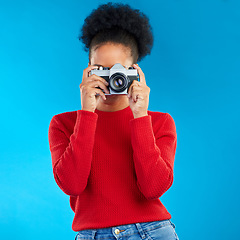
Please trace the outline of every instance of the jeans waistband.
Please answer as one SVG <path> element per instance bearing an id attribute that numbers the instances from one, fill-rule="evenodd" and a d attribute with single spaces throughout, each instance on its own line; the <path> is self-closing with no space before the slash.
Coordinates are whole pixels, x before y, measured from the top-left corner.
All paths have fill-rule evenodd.
<path id="1" fill-rule="evenodd" d="M 83 233 L 94 238 L 95 234 L 97 233 L 102 235 L 116 233 L 116 231 L 119 237 L 122 234 L 131 234 L 139 232 L 142 237 L 145 238 L 144 230 L 145 231 L 151 230 L 153 229 L 167 225 L 172 224 L 170 220 L 168 218 L 167 220 L 163 220 L 148 222 L 135 223 L 131 224 L 122 225 L 106 228 L 92 229 L 88 229 L 79 231 L 79 233 Z"/>

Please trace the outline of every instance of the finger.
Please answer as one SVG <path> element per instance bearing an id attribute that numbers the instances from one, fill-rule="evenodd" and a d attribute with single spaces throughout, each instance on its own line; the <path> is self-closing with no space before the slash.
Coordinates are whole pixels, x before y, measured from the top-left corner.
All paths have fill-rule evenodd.
<path id="1" fill-rule="evenodd" d="M 133 81 L 128 90 L 128 98 L 131 98 L 132 94 L 132 89 L 134 82 L 135 81 Z"/>
<path id="2" fill-rule="evenodd" d="M 139 91 L 134 91 L 132 94 L 132 98 L 136 103 L 137 99 L 137 98 L 141 98 L 142 100 L 142 97 L 139 97 L 143 94 L 142 93 L 139 89 Z"/>
<path id="3" fill-rule="evenodd" d="M 110 93 L 108 89 L 105 84 L 98 80 L 97 81 L 93 81 L 87 84 L 92 87 L 93 87 L 97 88 L 95 87 L 99 87 L 104 90 L 104 92 L 109 94 Z"/>
<path id="4" fill-rule="evenodd" d="M 99 67 L 97 66 L 89 65 L 88 67 L 83 70 L 83 77 L 86 78 L 88 77 L 90 71 L 94 69 L 97 69 Z"/>
<path id="5" fill-rule="evenodd" d="M 104 101 L 105 99 L 106 101 L 106 97 L 104 93 L 100 90 L 96 88 L 95 90 L 94 88 L 94 92 L 95 94 L 93 95 L 98 96 L 100 95 Z"/>
<path id="6" fill-rule="evenodd" d="M 143 72 L 139 66 L 137 65 L 139 64 L 133 64 L 133 67 L 138 70 L 138 73 L 140 77 L 140 82 L 142 82 L 146 84 L 145 76 Z"/>
<path id="7" fill-rule="evenodd" d="M 135 87 L 139 87 L 139 81 L 135 80 L 133 80 L 133 82 L 131 84 L 129 88 L 129 92 L 131 91 L 131 87 L 132 89 L 135 85 Z"/>
<path id="8" fill-rule="evenodd" d="M 128 90 L 128 98 L 131 98 L 132 92 L 132 85 L 131 85 Z"/>
<path id="9" fill-rule="evenodd" d="M 94 81 L 99 80 L 100 81 L 107 86 L 110 84 L 103 78 L 95 74 L 94 74 L 90 76 L 89 79 L 90 81 Z"/>
<path id="10" fill-rule="evenodd" d="M 132 96 L 135 91 L 141 91 L 142 89 L 142 87 L 137 85 L 138 83 L 135 79 L 129 89 L 128 94 L 129 98 L 134 97 Z"/>
<path id="11" fill-rule="evenodd" d="M 132 94 L 132 99 L 135 103 L 136 101 L 136 96 L 139 94 L 135 91 L 133 91 Z"/>
<path id="12" fill-rule="evenodd" d="M 110 85 L 109 84 L 105 79 L 101 78 L 101 77 L 94 74 L 87 78 L 87 81 L 85 81 L 83 80 L 81 84 L 80 82 L 79 88 L 80 86 L 80 90 L 82 86 L 88 84 L 90 82 L 100 81 L 101 82 L 106 86 Z"/>

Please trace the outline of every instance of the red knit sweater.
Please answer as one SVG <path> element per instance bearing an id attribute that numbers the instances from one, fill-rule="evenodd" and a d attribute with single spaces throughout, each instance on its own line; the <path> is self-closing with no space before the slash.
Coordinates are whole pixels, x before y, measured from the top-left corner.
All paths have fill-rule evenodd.
<path id="1" fill-rule="evenodd" d="M 176 127 L 173 118 L 167 113 L 147 111 L 149 115 L 134 119 L 130 106 L 126 108 L 112 113 L 97 110 L 93 112 L 82 110 L 63 113 L 53 116 L 49 128 L 49 140 L 54 178 L 61 190 L 70 197 L 70 205 L 75 214 L 72 225 L 73 232 L 88 229 L 104 228 L 109 227 L 140 222 L 146 222 L 170 219 L 170 214 L 159 199 L 171 186 L 173 182 L 173 171 L 177 140 Z"/>

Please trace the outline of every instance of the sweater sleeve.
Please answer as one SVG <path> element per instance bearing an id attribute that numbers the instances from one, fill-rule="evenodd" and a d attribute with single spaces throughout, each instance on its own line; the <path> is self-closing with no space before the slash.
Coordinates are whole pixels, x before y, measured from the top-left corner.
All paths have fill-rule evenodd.
<path id="1" fill-rule="evenodd" d="M 94 142 L 96 126 L 98 115 L 92 112 L 83 110 L 77 110 L 77 116 L 73 132 L 70 137 L 67 137 L 63 130 L 63 126 L 64 126 L 58 118 L 57 115 L 53 117 L 50 123 L 48 135 L 51 154 L 52 159 L 52 163 L 54 178 L 57 184 L 64 193 L 75 196 L 80 194 L 85 188 L 87 184 L 88 178 L 90 173 L 92 157 L 92 153 Z"/>
<path id="2" fill-rule="evenodd" d="M 131 137 L 131 141 L 133 149 L 133 156 L 136 174 L 137 176 L 137 185 L 139 189 L 147 199 L 152 200 L 159 198 L 170 188 L 173 182 L 173 172 L 175 153 L 176 152 L 177 138 L 176 127 L 173 119 L 170 114 L 166 113 L 165 119 L 157 126 L 157 130 L 155 134 L 154 134 L 151 120 L 152 116 L 150 115 L 130 120 Z"/>

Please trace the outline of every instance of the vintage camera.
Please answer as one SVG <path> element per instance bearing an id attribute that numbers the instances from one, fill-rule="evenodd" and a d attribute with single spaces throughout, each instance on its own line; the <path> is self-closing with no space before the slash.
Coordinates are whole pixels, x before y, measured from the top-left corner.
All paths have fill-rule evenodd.
<path id="1" fill-rule="evenodd" d="M 94 74 L 99 76 L 105 79 L 109 84 L 107 87 L 110 93 L 110 94 L 105 93 L 100 87 L 95 87 L 102 90 L 105 94 L 105 95 L 120 94 L 127 94 L 129 88 L 133 81 L 134 80 L 140 81 L 139 80 L 139 76 L 137 72 L 137 70 L 132 67 L 130 67 L 127 69 L 119 63 L 116 63 L 111 69 L 104 67 L 101 66 L 97 69 L 91 70 L 90 75 Z"/>

